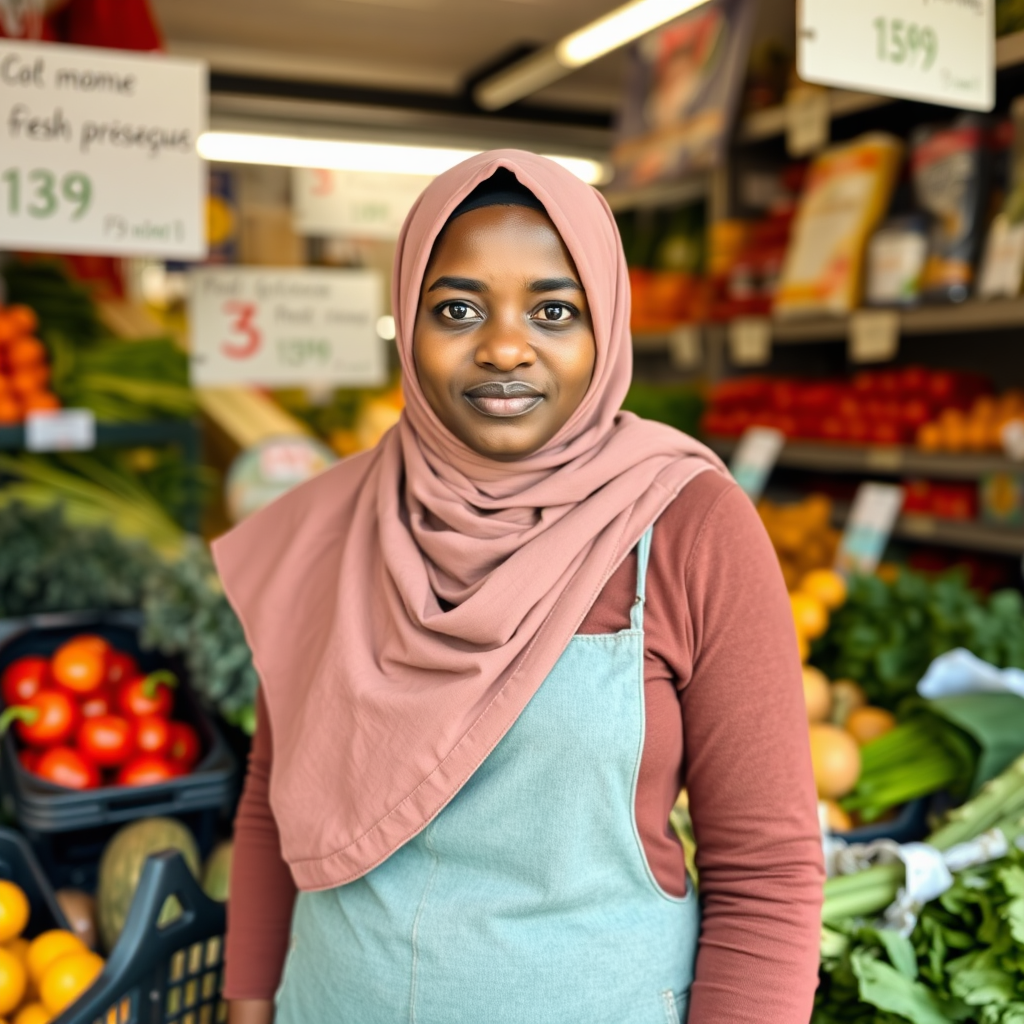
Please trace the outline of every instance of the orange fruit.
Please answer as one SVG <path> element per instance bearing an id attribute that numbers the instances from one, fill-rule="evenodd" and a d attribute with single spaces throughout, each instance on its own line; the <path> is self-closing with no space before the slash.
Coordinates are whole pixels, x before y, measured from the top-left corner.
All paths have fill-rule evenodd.
<path id="1" fill-rule="evenodd" d="M 21 960 L 7 949 L 0 949 L 0 1015 L 5 1016 L 15 1010 L 21 1002 L 25 993 L 27 982 L 27 976 L 25 967 Z"/>
<path id="2" fill-rule="evenodd" d="M 833 682 L 831 686 L 831 693 L 832 699 L 830 720 L 834 725 L 843 726 L 852 711 L 867 705 L 867 698 L 863 689 L 856 683 L 851 680 L 845 679 Z"/>
<path id="3" fill-rule="evenodd" d="M 47 391 L 37 391 L 26 395 L 24 402 L 24 408 L 26 412 L 55 410 L 60 408 L 60 401 L 57 396 Z"/>
<path id="4" fill-rule="evenodd" d="M 58 1014 L 72 1003 L 94 983 L 104 966 L 103 957 L 89 951 L 65 954 L 57 959 L 47 968 L 40 985 L 40 994 L 42 1003 L 51 1014 Z"/>
<path id="5" fill-rule="evenodd" d="M 4 393 L 0 395 L 0 425 L 9 425 L 21 422 L 23 416 L 21 404 L 13 397 Z"/>
<path id="6" fill-rule="evenodd" d="M 26 397 L 34 393 L 45 391 L 50 380 L 50 370 L 44 363 L 39 365 L 17 369 L 9 379 L 10 388 L 17 394 Z"/>
<path id="7" fill-rule="evenodd" d="M 41 934 L 30 942 L 25 959 L 29 974 L 32 980 L 39 985 L 49 966 L 58 959 L 68 954 L 86 952 L 88 947 L 78 936 L 68 930 L 54 929 Z"/>
<path id="8" fill-rule="evenodd" d="M 801 663 L 805 665 L 808 660 L 810 655 L 810 644 L 806 637 L 799 633 L 797 633 L 797 637 L 798 649 Z"/>
<path id="9" fill-rule="evenodd" d="M 11 341 L 20 335 L 21 332 L 17 325 L 16 318 L 11 317 L 8 310 L 0 310 L 0 344 Z"/>
<path id="10" fill-rule="evenodd" d="M 943 449 L 950 452 L 962 452 L 966 445 L 967 421 L 965 414 L 959 409 L 946 409 L 940 415 L 938 422 L 941 433 L 942 445 Z"/>
<path id="11" fill-rule="evenodd" d="M 53 1019 L 51 1015 L 41 1003 L 37 1002 L 33 1002 L 25 1005 L 13 1018 L 12 1024 L 48 1024 Z"/>
<path id="12" fill-rule="evenodd" d="M 830 611 L 836 610 L 845 602 L 847 594 L 847 585 L 844 577 L 832 569 L 823 568 L 814 570 L 805 575 L 800 584 L 799 590 L 816 598 Z"/>
<path id="13" fill-rule="evenodd" d="M 815 782 L 820 799 L 838 799 L 848 794 L 856 785 L 861 769 L 860 753 L 857 743 L 848 732 L 831 724 L 813 723 L 809 728 L 812 763 Z"/>
<path id="14" fill-rule="evenodd" d="M 44 344 L 36 338 L 24 337 L 12 342 L 7 351 L 7 358 L 10 366 L 15 370 L 31 367 L 43 364 L 47 361 L 47 350 Z"/>
<path id="15" fill-rule="evenodd" d="M 849 714 L 844 724 L 845 729 L 853 736 L 859 746 L 863 746 L 891 731 L 896 727 L 897 722 L 895 716 L 890 712 L 881 708 L 869 706 L 853 709 Z"/>
<path id="16" fill-rule="evenodd" d="M 828 612 L 824 604 L 817 598 L 805 592 L 799 591 L 789 595 L 795 625 L 798 633 L 810 641 L 819 637 L 826 631 L 828 624 Z"/>
<path id="17" fill-rule="evenodd" d="M 24 962 L 26 960 L 27 952 L 30 942 L 26 939 L 22 937 L 17 937 L 4 944 L 4 947 L 15 955 Z"/>
<path id="18" fill-rule="evenodd" d="M 5 311 L 7 318 L 17 335 L 33 335 L 38 326 L 38 318 L 35 312 L 31 307 L 20 304 L 8 306 Z"/>
<path id="19" fill-rule="evenodd" d="M 804 664 L 803 669 L 803 690 L 808 720 L 810 722 L 821 722 L 827 718 L 831 709 L 832 697 L 827 677 L 818 669 Z"/>
<path id="20" fill-rule="evenodd" d="M 0 880 L 0 943 L 6 943 L 20 936 L 29 920 L 30 908 L 28 900 L 21 888 L 14 883 L 6 880 Z"/>
<path id="21" fill-rule="evenodd" d="M 942 446 L 942 431 L 938 423 L 933 421 L 923 424 L 918 430 L 916 440 L 918 447 L 925 451 L 934 452 L 940 450 Z"/>
<path id="22" fill-rule="evenodd" d="M 853 823 L 849 814 L 833 800 L 826 800 L 821 802 L 824 807 L 827 828 L 832 833 L 849 832 L 853 827 Z"/>

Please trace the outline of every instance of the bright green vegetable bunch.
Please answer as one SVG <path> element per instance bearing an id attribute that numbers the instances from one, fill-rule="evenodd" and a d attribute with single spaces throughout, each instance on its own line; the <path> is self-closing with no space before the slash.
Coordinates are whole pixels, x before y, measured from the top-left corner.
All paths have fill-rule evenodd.
<path id="1" fill-rule="evenodd" d="M 997 591 L 987 601 L 967 586 L 964 576 L 956 571 L 933 577 L 903 569 L 891 584 L 875 576 L 852 577 L 846 603 L 832 615 L 827 633 L 814 647 L 811 661 L 831 679 L 852 678 L 863 687 L 871 703 L 892 709 L 912 693 L 934 657 L 957 647 L 964 647 L 996 666 L 1024 668 L 1024 600 L 1018 591 Z"/>
<path id="2" fill-rule="evenodd" d="M 854 928 L 823 963 L 822 983 L 817 996 L 812 1024 L 942 1024 L 947 1021 L 962 1021 L 977 1024 L 1024 1024 L 1024 853 L 1014 847 L 1008 856 L 994 863 L 958 872 L 953 887 L 925 908 L 911 938 L 904 938 L 895 932 L 866 927 Z"/>

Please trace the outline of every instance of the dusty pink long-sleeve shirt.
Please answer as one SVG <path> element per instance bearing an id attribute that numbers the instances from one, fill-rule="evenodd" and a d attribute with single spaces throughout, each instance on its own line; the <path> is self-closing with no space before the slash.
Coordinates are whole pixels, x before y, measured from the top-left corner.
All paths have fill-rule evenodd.
<path id="1" fill-rule="evenodd" d="M 689 484 L 655 524 L 645 610 L 645 686 L 646 732 L 636 799 L 637 826 L 653 873 L 668 892 L 683 896 L 686 885 L 683 851 L 667 819 L 682 784 L 687 786 L 697 842 L 703 921 L 688 1024 L 801 1024 L 809 1019 L 816 980 L 823 874 L 799 663 L 789 604 L 777 561 L 752 505 L 732 481 L 706 472 Z M 273 743 L 261 697 L 246 786 L 234 829 L 236 840 L 229 915 L 225 993 L 228 999 L 270 999 L 280 981 L 296 888 L 281 856 L 278 830 L 267 800 Z M 609 633 L 628 627 L 636 579 L 635 553 L 614 573 L 580 628 L 581 633 Z"/>

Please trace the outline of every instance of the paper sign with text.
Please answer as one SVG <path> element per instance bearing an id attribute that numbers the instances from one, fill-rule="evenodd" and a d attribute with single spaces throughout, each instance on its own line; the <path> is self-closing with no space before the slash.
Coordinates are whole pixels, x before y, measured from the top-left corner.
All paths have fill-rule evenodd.
<path id="1" fill-rule="evenodd" d="M 385 342 L 377 335 L 376 324 L 381 312 L 382 279 L 372 270 L 221 268 L 193 269 L 189 283 L 189 307 L 191 330 L 191 380 L 196 387 L 244 384 L 277 387 L 316 385 L 342 387 L 380 386 L 388 381 Z"/>
<path id="2" fill-rule="evenodd" d="M 0 248 L 55 252 L 155 256 L 195 259 L 205 257 L 205 167 L 196 150 L 196 140 L 205 129 L 208 103 L 206 65 L 199 61 L 168 58 L 158 54 L 123 54 L 105 49 L 0 40 Z"/>
<path id="3" fill-rule="evenodd" d="M 848 516 L 836 558 L 836 569 L 844 574 L 857 573 L 870 574 L 877 568 L 903 505 L 904 491 L 900 485 L 866 482 L 858 488 Z"/>
<path id="4" fill-rule="evenodd" d="M 752 427 L 747 429 L 741 438 L 730 461 L 730 471 L 737 483 L 752 500 L 757 501 L 761 496 L 785 444 L 785 436 L 778 429 L 762 427 Z"/>
<path id="5" fill-rule="evenodd" d="M 293 172 L 294 229 L 301 234 L 317 236 L 335 236 L 392 240 L 397 238 L 405 218 L 417 198 L 433 178 L 426 175 L 358 172 L 323 169 L 296 168 Z"/>
<path id="6" fill-rule="evenodd" d="M 995 0 L 814 0 L 797 0 L 797 67 L 801 80 L 971 110 L 990 111 L 995 103 Z"/>

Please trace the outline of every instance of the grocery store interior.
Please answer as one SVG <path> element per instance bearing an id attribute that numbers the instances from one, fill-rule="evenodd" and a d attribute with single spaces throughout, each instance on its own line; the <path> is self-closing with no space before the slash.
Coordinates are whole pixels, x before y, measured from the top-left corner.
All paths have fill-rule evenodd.
<path id="1" fill-rule="evenodd" d="M 1024 4 L 1019 0 L 628 0 L 218 0 L 0 0 L 0 1024 L 244 1023 L 221 996 L 234 823 L 257 719 L 258 678 L 248 640 L 215 568 L 210 543 L 289 492 L 380 443 L 405 415 L 391 287 L 404 219 L 436 176 L 481 151 L 513 148 L 548 157 L 605 197 L 622 241 L 631 296 L 632 382 L 622 408 L 693 436 L 719 456 L 754 506 L 780 565 L 800 655 L 810 751 L 826 871 L 813 1024 L 1024 1023 Z M 683 788 L 669 820 L 700 895 L 700 838 Z"/>

